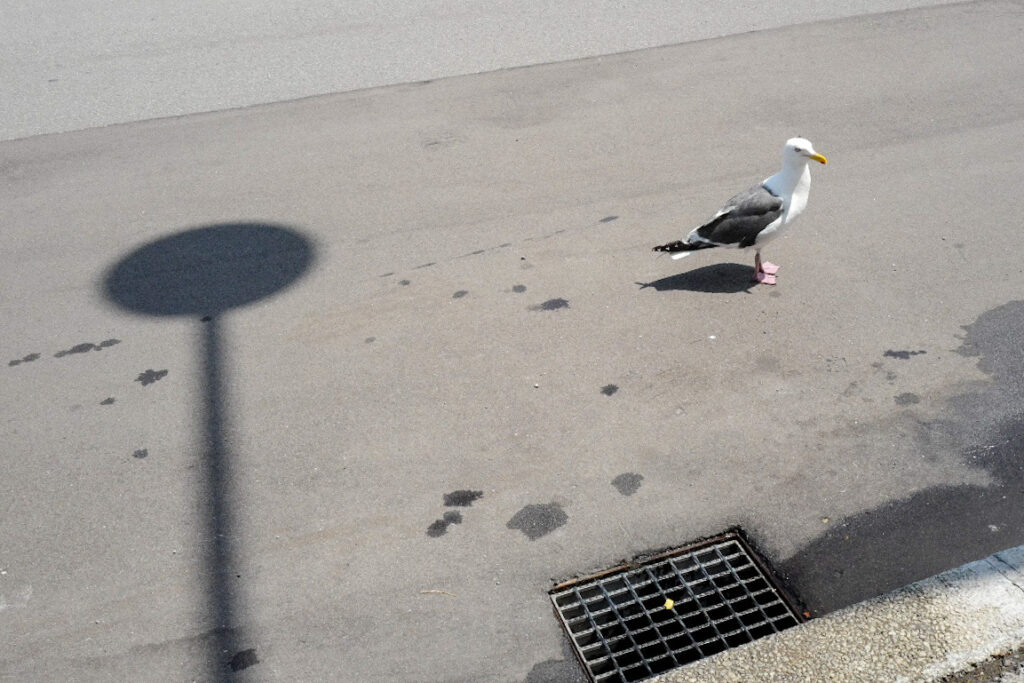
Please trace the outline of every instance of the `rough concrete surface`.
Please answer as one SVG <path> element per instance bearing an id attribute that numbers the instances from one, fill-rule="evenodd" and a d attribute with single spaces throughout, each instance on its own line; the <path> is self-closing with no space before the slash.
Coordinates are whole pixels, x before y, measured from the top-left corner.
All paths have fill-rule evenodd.
<path id="1" fill-rule="evenodd" d="M 799 681 L 872 682 L 877 681 L 932 682 L 1024 644 L 1024 547 L 1017 547 L 974 562 L 758 641 L 713 656 L 654 679 L 658 683 L 770 681 Z"/>
<path id="2" fill-rule="evenodd" d="M 611 57 L 364 91 L 242 110 L 15 140 L 0 144 L 0 259 L 0 459 L 0 642 L 3 680 L 259 680 L 544 681 L 576 676 L 546 594 L 555 581 L 741 525 L 816 617 L 1024 542 L 1022 443 L 1024 270 L 1015 245 L 1024 162 L 1024 63 L 1018 58 L 1024 5 L 995 0 L 805 25 Z M 707 218 L 732 193 L 775 171 L 782 142 L 795 133 L 809 137 L 831 162 L 815 169 L 809 207 L 790 233 L 765 253 L 783 268 L 776 288 L 750 285 L 752 254 L 712 251 L 677 263 L 649 251 Z"/>

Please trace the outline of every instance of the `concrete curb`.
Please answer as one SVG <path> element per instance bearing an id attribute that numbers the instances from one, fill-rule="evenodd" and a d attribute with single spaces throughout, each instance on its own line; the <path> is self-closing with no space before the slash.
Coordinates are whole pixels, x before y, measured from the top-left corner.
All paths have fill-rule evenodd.
<path id="1" fill-rule="evenodd" d="M 1024 546 L 1019 546 L 962 566 L 804 624 L 777 635 L 711 657 L 652 679 L 658 683 L 766 681 L 930 681 L 965 670 L 995 655 L 1017 648 L 1024 642 Z"/>

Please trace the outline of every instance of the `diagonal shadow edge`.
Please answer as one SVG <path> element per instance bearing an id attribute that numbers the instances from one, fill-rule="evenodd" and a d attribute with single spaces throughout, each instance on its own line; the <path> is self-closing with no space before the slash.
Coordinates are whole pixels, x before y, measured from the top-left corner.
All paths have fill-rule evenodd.
<path id="1" fill-rule="evenodd" d="M 951 455 L 969 467 L 985 470 L 993 480 L 990 485 L 946 484 L 925 488 L 905 498 L 854 515 L 839 522 L 776 565 L 805 604 L 819 616 L 1024 543 L 1024 449 L 1024 351 L 1018 341 L 1024 328 L 1024 301 L 1013 301 L 983 313 L 968 326 L 961 347 L 953 351 L 963 356 L 978 357 L 978 368 L 989 375 L 993 382 L 977 390 L 950 396 L 939 416 L 925 426 L 943 436 L 939 444 L 955 437 L 963 444 L 954 448 Z M 927 435 L 920 437 L 917 449 L 921 458 L 937 458 L 936 446 Z"/>

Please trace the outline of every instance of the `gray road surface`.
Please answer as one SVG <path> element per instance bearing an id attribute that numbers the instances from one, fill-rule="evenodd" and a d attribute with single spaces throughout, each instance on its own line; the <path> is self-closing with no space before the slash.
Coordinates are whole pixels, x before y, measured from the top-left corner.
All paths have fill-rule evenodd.
<path id="1" fill-rule="evenodd" d="M 523 2 L 517 0 L 444 2 L 377 0 L 286 0 L 213 3 L 200 0 L 129 0 L 125 2 L 41 0 L 37 2 L 6 2 L 0 10 L 4 38 L 0 47 L 0 140 L 152 118 L 231 108 L 315 95 L 620 52 L 812 21 L 941 3 L 931 0 L 882 0 L 710 3 L 687 0 Z"/>
<path id="2" fill-rule="evenodd" d="M 0 459 L 0 679 L 9 680 L 552 681 L 573 675 L 545 593 L 555 580 L 741 524 L 811 610 L 818 615 L 1024 541 L 1022 444 L 1024 269 L 1015 246 L 1024 166 L 1024 63 L 1018 58 L 1024 6 L 996 0 L 787 28 L 617 56 L 317 98 L 242 110 L 9 141 L 0 146 L 0 221 L 4 228 L 0 290 Z M 730 193 L 774 171 L 783 139 L 799 132 L 832 160 L 815 170 L 810 206 L 790 234 L 767 253 L 782 268 L 778 287 L 750 287 L 750 255 L 712 251 L 677 263 L 649 251 L 709 216 Z"/>

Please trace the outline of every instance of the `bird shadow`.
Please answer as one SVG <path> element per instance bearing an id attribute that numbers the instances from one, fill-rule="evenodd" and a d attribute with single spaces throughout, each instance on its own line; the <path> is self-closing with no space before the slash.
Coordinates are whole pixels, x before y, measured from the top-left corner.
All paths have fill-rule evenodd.
<path id="1" fill-rule="evenodd" d="M 667 277 L 649 283 L 637 282 L 641 289 L 653 288 L 660 292 L 667 291 L 691 291 L 709 293 L 726 293 L 749 292 L 756 283 L 752 280 L 753 271 L 752 267 L 735 263 L 725 263 L 706 266 Z"/>

